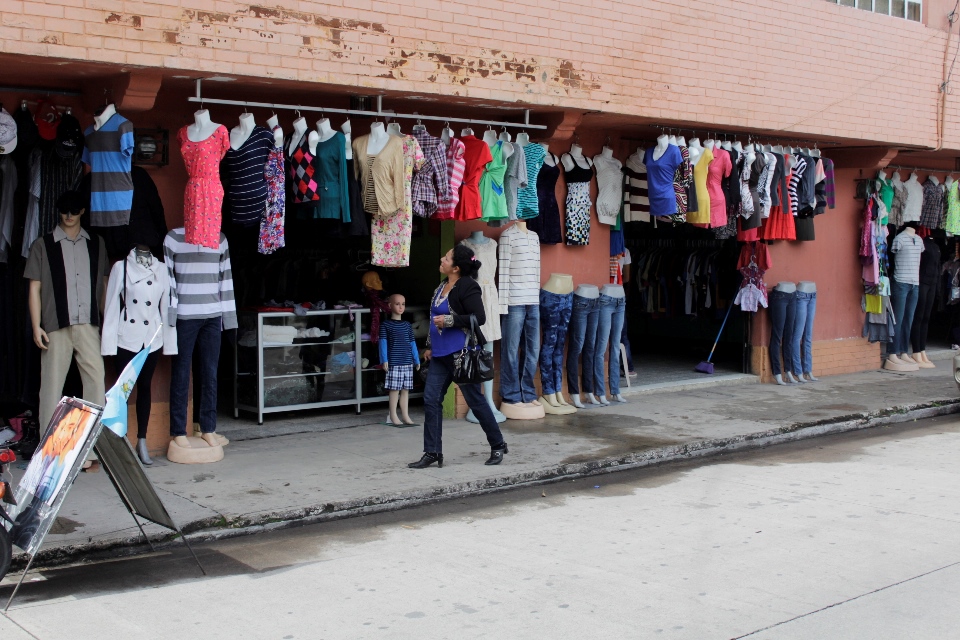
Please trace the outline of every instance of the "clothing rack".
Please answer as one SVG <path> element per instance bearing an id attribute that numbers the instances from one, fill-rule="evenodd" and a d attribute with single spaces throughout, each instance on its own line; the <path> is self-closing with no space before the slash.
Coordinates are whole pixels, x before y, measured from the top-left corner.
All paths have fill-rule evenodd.
<path id="1" fill-rule="evenodd" d="M 676 238 L 627 238 L 624 243 L 629 247 L 644 248 L 690 248 L 694 249 L 705 248 L 722 248 L 728 239 L 688 238 L 690 239 Z"/>
<path id="2" fill-rule="evenodd" d="M 42 94 L 47 96 L 54 95 L 62 96 L 79 97 L 83 95 L 81 91 L 59 90 L 53 90 L 36 87 L 16 86 L 0 86 L 0 93 L 24 93 L 34 95 Z"/>
<path id="3" fill-rule="evenodd" d="M 735 131 L 702 130 L 672 127 L 664 125 L 652 125 L 663 133 L 669 134 L 678 134 L 686 132 L 694 136 L 724 141 L 746 136 L 748 140 L 747 144 L 758 142 L 763 138 L 774 141 L 774 144 L 794 146 L 811 145 L 816 148 L 821 144 L 835 146 L 840 146 L 841 142 L 789 137 L 784 137 L 768 134 L 754 134 L 749 132 Z"/>
<path id="4" fill-rule="evenodd" d="M 430 116 L 417 114 L 396 113 L 382 110 L 382 95 L 376 95 L 376 111 L 332 108 L 233 100 L 202 98 L 202 79 L 196 79 L 196 95 L 188 98 L 189 102 L 200 103 L 201 109 L 205 103 L 246 107 L 274 109 L 296 111 L 307 111 L 323 113 L 333 113 L 389 119 L 389 118 L 423 120 L 451 123 L 451 122 L 525 129 L 545 130 L 548 126 L 530 124 L 530 109 L 524 109 L 524 123 Z"/>
<path id="5" fill-rule="evenodd" d="M 889 164 L 879 170 L 884 170 L 891 169 L 909 171 L 920 172 L 930 174 L 936 174 L 940 173 L 950 175 L 952 175 L 959 172 L 956 170 L 951 170 L 939 168 L 933 168 L 912 166 Z"/>

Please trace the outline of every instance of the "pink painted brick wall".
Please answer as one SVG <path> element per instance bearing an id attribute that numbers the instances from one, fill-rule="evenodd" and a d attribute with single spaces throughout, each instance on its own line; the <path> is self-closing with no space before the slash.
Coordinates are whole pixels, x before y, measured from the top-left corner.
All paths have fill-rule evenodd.
<path id="1" fill-rule="evenodd" d="M 939 90 L 947 41 L 945 30 L 946 0 L 928 0 L 923 4 L 928 25 L 874 14 L 820 0 L 662 0 L 502 1 L 406 0 L 402 2 L 271 0 L 269 6 L 221 0 L 5 0 L 0 5 L 0 52 L 101 61 L 140 66 L 292 79 L 382 89 L 423 92 L 639 115 L 655 120 L 674 120 L 865 139 L 887 144 L 936 146 Z M 948 95 L 945 147 L 960 149 L 960 105 Z"/>

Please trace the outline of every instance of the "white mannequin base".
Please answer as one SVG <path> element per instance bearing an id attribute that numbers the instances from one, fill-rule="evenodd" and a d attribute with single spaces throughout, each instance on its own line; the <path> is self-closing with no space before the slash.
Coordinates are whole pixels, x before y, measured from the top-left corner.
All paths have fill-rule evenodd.
<path id="1" fill-rule="evenodd" d="M 516 403 L 514 404 L 503 402 L 500 407 L 500 411 L 510 420 L 530 420 L 545 418 L 545 411 L 542 404 L 524 403 Z"/>
<path id="2" fill-rule="evenodd" d="M 181 436 L 170 441 L 168 446 L 167 457 L 169 461 L 181 464 L 202 464 L 222 461 L 224 454 L 222 445 L 211 446 L 201 438 Z"/>
<path id="3" fill-rule="evenodd" d="M 784 373 L 784 377 L 786 381 L 792 384 L 798 383 L 802 383 L 804 381 L 798 378 L 801 376 L 795 376 L 789 371 Z"/>
<path id="4" fill-rule="evenodd" d="M 596 396 L 596 398 L 600 405 L 607 406 L 611 403 L 610 402 L 605 396 Z"/>
<path id="5" fill-rule="evenodd" d="M 890 354 L 882 367 L 886 370 L 907 372 L 914 371 L 919 371 L 919 366 L 915 363 L 909 363 L 902 360 L 895 354 Z"/>
<path id="6" fill-rule="evenodd" d="M 792 384 L 790 381 L 784 379 L 784 377 L 782 374 L 773 375 L 775 380 L 778 385 L 785 386 Z"/>
<path id="7" fill-rule="evenodd" d="M 604 404 L 592 393 L 585 393 L 584 396 L 587 403 L 595 405 L 599 405 Z"/>
<path id="8" fill-rule="evenodd" d="M 545 414 L 550 415 L 569 415 L 577 412 L 577 409 L 573 406 L 560 404 L 556 399 L 556 394 L 549 394 L 540 397 L 541 406 Z"/>
<path id="9" fill-rule="evenodd" d="M 812 372 L 808 372 L 804 374 L 803 374 L 805 381 L 810 382 L 816 382 L 820 380 L 814 376 L 813 377 Z"/>

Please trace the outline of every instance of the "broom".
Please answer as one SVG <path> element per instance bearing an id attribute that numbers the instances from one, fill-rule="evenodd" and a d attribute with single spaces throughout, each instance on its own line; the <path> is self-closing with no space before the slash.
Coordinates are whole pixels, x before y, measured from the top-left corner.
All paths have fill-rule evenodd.
<path id="1" fill-rule="evenodd" d="M 695 372 L 698 372 L 706 374 L 714 374 L 714 365 L 711 360 L 724 328 L 727 320 L 734 305 L 732 302 L 729 306 L 718 334 L 708 357 L 706 361 L 703 361 L 696 365 Z"/>

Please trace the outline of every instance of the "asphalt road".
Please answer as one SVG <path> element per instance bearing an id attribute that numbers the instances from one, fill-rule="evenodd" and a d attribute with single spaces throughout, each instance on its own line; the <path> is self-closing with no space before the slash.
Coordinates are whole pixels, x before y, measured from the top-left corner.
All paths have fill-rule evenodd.
<path id="1" fill-rule="evenodd" d="M 209 575 L 203 578 L 184 550 L 51 570 L 30 577 L 0 626 L 2 640 L 84 638 L 324 639 L 345 638 L 748 638 L 759 640 L 806 638 L 956 638 L 960 615 L 956 604 L 960 596 L 960 419 L 939 418 L 911 424 L 823 438 L 700 462 L 597 477 L 205 545 L 197 550 Z M 0 588 L 0 601 L 7 601 L 10 578 Z"/>

